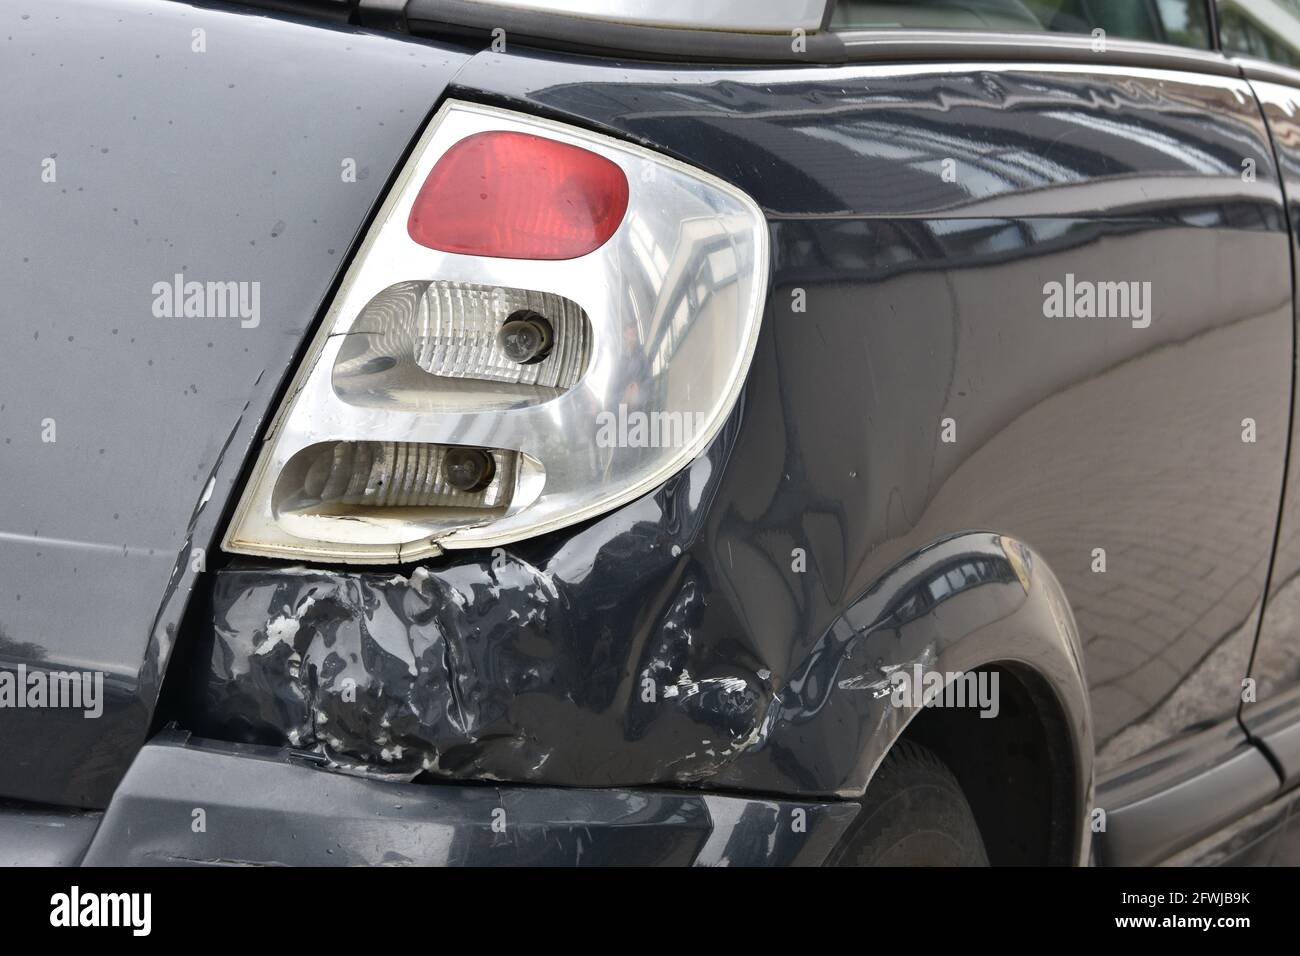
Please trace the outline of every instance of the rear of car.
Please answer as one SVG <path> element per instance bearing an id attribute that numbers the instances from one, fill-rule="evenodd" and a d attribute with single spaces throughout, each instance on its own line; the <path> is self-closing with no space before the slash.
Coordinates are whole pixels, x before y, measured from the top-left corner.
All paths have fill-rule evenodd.
<path id="1" fill-rule="evenodd" d="M 1200 0 L 714 3 L 267 0 L 254 8 L 151 0 L 53 0 L 7 17 L 1 74 L 14 94 L 5 116 L 0 201 L 16 223 L 0 258 L 12 334 L 3 362 L 0 534 L 0 665 L 14 677 L 0 724 L 0 833 L 52 863 L 573 864 L 1151 863 L 1169 859 L 1267 807 L 1285 831 L 1295 674 L 1279 677 L 1266 732 L 1248 734 L 1242 697 L 1270 584 L 1291 429 L 1294 320 L 1288 122 L 1284 59 L 1300 19 L 1271 5 Z M 900 702 L 899 685 L 932 674 L 970 698 Z M 27 839 L 54 816 L 62 841 Z"/>

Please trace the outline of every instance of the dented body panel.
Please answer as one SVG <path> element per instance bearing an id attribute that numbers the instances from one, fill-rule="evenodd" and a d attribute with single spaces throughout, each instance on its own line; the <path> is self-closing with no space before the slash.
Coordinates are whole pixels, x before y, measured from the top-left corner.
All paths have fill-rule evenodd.
<path id="1" fill-rule="evenodd" d="M 103 674 L 102 714 L 89 720 L 77 709 L 0 709 L 0 798 L 102 808 L 146 735 L 191 590 L 213 560 L 220 527 L 253 448 L 359 230 L 464 54 L 452 48 L 160 0 L 50 0 L 0 8 L 5 41 L 0 76 L 11 95 L 0 109 L 0 166 L 33 172 L 0 180 L 0 208 L 11 228 L 0 252 L 3 324 L 9 333 L 0 358 L 0 556 L 0 668 Z M 205 284 L 202 308 L 176 311 L 175 277 Z M 230 281 L 244 293 L 207 315 L 207 284 Z M 350 158 L 357 174 L 351 182 L 342 175 Z"/>
<path id="2" fill-rule="evenodd" d="M 408 575 L 269 568 L 225 569 L 217 575 L 211 629 L 197 661 L 196 711 L 187 723 L 205 737 L 280 744 L 322 756 L 336 769 L 396 779 L 493 780 L 572 786 L 627 787 L 671 784 L 825 797 L 860 796 L 877 764 L 917 711 L 895 707 L 889 675 L 899 670 L 971 671 L 994 663 L 1018 665 L 1041 677 L 1045 706 L 1060 711 L 1072 742 L 1091 738 L 1077 634 L 1058 584 L 1037 556 L 1019 542 L 984 533 L 939 542 L 891 571 L 819 639 L 799 647 L 761 647 L 718 614 L 710 575 L 697 556 L 715 462 L 705 459 L 633 508 L 637 521 L 604 519 L 544 557 L 509 553 L 437 571 L 421 566 Z M 1076 745 L 1055 770 L 1076 785 L 1075 806 L 1087 804 L 1092 776 L 1090 750 Z M 956 570 L 969 582 L 935 600 L 930 588 Z M 640 599 L 641 627 L 626 627 L 629 599 Z"/>
<path id="3" fill-rule="evenodd" d="M 1052 789 L 1053 860 L 1087 860 L 1086 815 L 1104 778 L 1146 780 L 1155 745 L 1212 724 L 1229 749 L 1253 747 L 1233 721 L 1265 590 L 1286 455 L 1294 338 L 1290 238 L 1274 151 L 1250 84 L 1233 76 L 1109 64 L 962 63 L 791 68 L 637 64 L 522 51 L 463 53 L 450 47 L 169 5 L 172 27 L 202 16 L 249 39 L 307 44 L 301 75 L 252 74 L 278 92 L 236 101 L 263 133 L 289 126 L 311 146 L 276 140 L 276 176 L 292 170 L 303 188 L 264 184 L 263 152 L 243 150 L 234 171 L 265 186 L 254 199 L 206 193 L 195 215 L 262 215 L 271 199 L 291 229 L 309 204 L 330 227 L 327 251 L 244 234 L 135 244 L 131 270 L 107 279 L 107 302 L 132 302 L 143 281 L 198 271 L 267 270 L 260 330 L 232 330 L 200 355 L 182 328 L 168 326 L 168 357 L 127 410 L 104 402 L 103 417 L 131 411 L 149 465 L 114 471 L 108 496 L 158 493 L 153 511 L 133 510 L 148 560 L 98 510 L 88 527 L 57 504 L 99 492 L 90 479 L 0 509 L 4 568 L 23 601 L 2 604 L 0 662 L 107 662 L 114 696 L 98 735 L 34 771 L 42 738 L 11 722 L 0 736 L 0 796 L 101 807 L 154 723 L 179 725 L 145 747 L 107 813 L 90 862 L 321 862 L 334 796 L 346 807 L 347 863 L 641 860 L 648 862 L 820 862 L 850 821 L 879 763 L 919 713 L 891 701 L 892 674 L 992 670 L 1017 680 L 1047 743 L 1033 755 Z M 445 554 L 390 569 L 309 566 L 224 556 L 201 572 L 188 560 L 196 543 L 211 546 L 345 254 L 425 117 L 443 95 L 548 117 L 633 141 L 718 176 L 752 196 L 766 217 L 772 255 L 766 313 L 742 396 L 710 448 L 651 493 L 582 524 L 503 547 Z M 306 799 L 310 840 L 271 847 L 240 831 L 214 852 L 152 819 L 200 793 L 216 793 L 248 821 Z M 5 435 L 39 415 L 39 369 L 83 375 L 91 360 L 40 338 L 14 352 L 23 402 L 0 410 Z M 368 185 L 325 202 L 313 163 L 363 141 L 376 153 Z M 217 397 L 181 430 L 167 408 L 188 382 Z M 79 561 L 108 547 L 125 571 L 78 590 Z M 505 802 L 531 822 L 505 850 L 484 822 Z M 369 844 L 363 824 L 392 793 L 414 806 Z M 1119 313 L 1076 315 L 1074 290 L 1105 282 Z M 109 338 L 94 359 L 104 374 L 134 369 L 140 354 Z M 619 841 L 646 813 L 668 826 L 662 846 Z M 814 822 L 817 840 L 782 843 L 778 831 L 796 808 Z M 33 279 L 8 257 L 0 263 L 32 299 L 53 282 L 53 265 Z M 4 458 L 5 479 L 32 489 L 49 468 Z M 1162 768 L 1164 784 L 1213 759 L 1189 748 Z M 103 288 L 59 292 L 64 314 L 84 314 Z M 328 107 L 301 117 L 308 86 L 336 81 Z M 77 431 L 59 451 L 81 468 L 95 442 Z M 239 790 L 261 770 L 284 786 L 272 796 Z M 212 178 L 233 159 L 218 149 L 190 172 Z M 733 842 L 720 819 L 762 821 Z M 587 841 L 584 824 L 609 828 L 603 848 Z M 559 824 L 566 792 L 582 825 Z M 412 832 L 417 852 L 399 859 L 394 846 Z M 749 840 L 767 842 L 762 859 L 740 852 Z M 443 846 L 433 836 L 450 826 L 464 837 Z M 97 118 L 79 106 L 85 139 Z M 164 670 L 170 695 L 154 712 Z M 1127 798 L 1153 807 L 1140 785 Z"/>
<path id="4" fill-rule="evenodd" d="M 840 67 L 809 71 L 609 65 L 546 55 L 482 53 L 459 74 L 451 92 L 624 134 L 739 184 L 766 210 L 773 236 L 772 288 L 754 363 L 732 425 L 706 456 L 654 494 L 578 530 L 488 552 L 437 559 L 394 576 L 230 567 L 218 576 L 211 624 L 196 667 L 208 676 L 197 731 L 303 745 L 357 770 L 605 786 L 661 783 L 840 796 L 857 795 L 909 718 L 872 697 L 891 668 L 919 663 L 954 670 L 1017 661 L 1047 689 L 1044 707 L 1070 729 L 1069 785 L 1080 807 L 1091 787 L 1094 745 L 1106 770 L 1196 723 L 1231 718 L 1251 642 L 1277 511 L 1289 399 L 1291 329 L 1288 244 L 1281 192 L 1266 129 L 1244 81 L 1140 68 L 1048 66 Z M 1045 289 L 1129 273 L 1154 277 L 1134 291 L 1132 315 L 1080 321 L 1049 313 Z M 1231 527 L 1232 549 L 1194 545 L 1221 500 L 1245 494 L 1256 505 Z M 372 722 L 341 703 L 341 679 L 386 702 Z M 1242 457 L 1241 416 L 1218 419 L 1243 402 L 1260 425 L 1258 445 Z M 1195 475 L 1201 493 L 1170 501 L 1160 475 Z M 1115 596 L 1096 565 L 1100 545 L 1128 590 Z M 1225 291 L 1213 277 L 1225 261 L 1249 280 Z M 1244 148 L 1259 175 L 1247 183 L 1238 173 Z M 267 634 L 296 626 L 293 648 Z M 1198 581 L 1191 599 L 1173 583 Z"/>

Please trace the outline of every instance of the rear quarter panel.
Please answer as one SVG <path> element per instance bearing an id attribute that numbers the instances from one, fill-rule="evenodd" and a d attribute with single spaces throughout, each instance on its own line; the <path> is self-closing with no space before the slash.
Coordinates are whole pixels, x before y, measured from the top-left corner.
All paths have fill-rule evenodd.
<path id="1" fill-rule="evenodd" d="M 1277 518 L 1288 426 L 1292 343 L 1290 253 L 1278 174 L 1266 129 L 1249 86 L 1239 79 L 1141 67 L 969 63 L 762 70 L 620 67 L 548 57 L 482 53 L 458 78 L 457 90 L 621 132 L 723 176 L 750 192 L 767 213 L 773 234 L 773 291 L 743 406 L 743 422 L 697 552 L 748 642 L 788 677 L 887 570 L 950 534 L 988 528 L 1025 543 L 1050 566 L 1069 599 L 1083 647 L 1101 775 L 1190 728 L 1232 717 L 1247 667 Z M 1044 307 L 1049 282 L 1148 282 L 1151 318 L 1051 318 Z M 745 780 L 775 787 L 784 771 L 772 766 Z M 792 571 L 795 550 L 807 552 L 807 573 Z"/>

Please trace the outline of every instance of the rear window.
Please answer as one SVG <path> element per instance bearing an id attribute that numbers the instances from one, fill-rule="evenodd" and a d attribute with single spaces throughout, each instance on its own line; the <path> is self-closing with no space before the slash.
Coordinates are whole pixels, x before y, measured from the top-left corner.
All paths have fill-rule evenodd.
<path id="1" fill-rule="evenodd" d="M 1248 56 L 1295 68 L 1300 68 L 1300 0 L 1218 0 L 1218 15 L 1222 48 L 1225 53 L 1242 56 Z"/>
<path id="2" fill-rule="evenodd" d="M 1211 48 L 1206 0 L 837 0 L 831 24 L 832 30 L 843 31 L 895 29 L 956 29 L 1010 32 L 1051 32 L 1089 35 L 1101 28 L 1107 36 L 1172 44 L 1204 50 Z"/>

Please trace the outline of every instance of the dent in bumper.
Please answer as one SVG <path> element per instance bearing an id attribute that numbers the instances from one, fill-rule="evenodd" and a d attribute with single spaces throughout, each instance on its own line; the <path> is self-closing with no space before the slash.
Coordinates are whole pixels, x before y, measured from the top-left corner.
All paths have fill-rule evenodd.
<path id="1" fill-rule="evenodd" d="M 855 816 L 859 805 L 851 802 L 795 802 L 655 790 L 575 790 L 405 784 L 375 781 L 314 768 L 277 748 L 221 745 L 193 741 L 180 734 L 168 734 L 143 748 L 114 798 L 86 856 L 84 865 L 515 865 L 816 865 L 822 863 Z M 202 808 L 202 829 L 196 828 L 195 808 Z"/>

